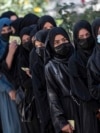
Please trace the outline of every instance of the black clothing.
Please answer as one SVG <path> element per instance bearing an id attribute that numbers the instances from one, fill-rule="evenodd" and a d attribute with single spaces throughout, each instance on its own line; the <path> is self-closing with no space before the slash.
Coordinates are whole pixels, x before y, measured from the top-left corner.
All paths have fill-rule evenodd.
<path id="1" fill-rule="evenodd" d="M 34 14 L 30 13 L 26 15 L 25 15 L 22 21 L 21 22 L 20 28 L 23 29 L 25 27 L 32 26 L 30 25 L 37 24 L 39 17 Z"/>
<path id="2" fill-rule="evenodd" d="M 80 133 L 80 126 L 78 116 L 78 107 L 76 103 L 71 99 L 70 94 L 70 85 L 69 74 L 67 65 L 68 65 L 66 60 L 53 59 L 46 65 L 45 72 L 47 84 L 47 91 L 49 99 L 50 109 L 53 125 L 54 125 L 56 133 L 60 133 L 62 128 L 67 124 L 68 124 L 68 120 L 74 120 L 75 122 L 75 133 Z"/>
<path id="3" fill-rule="evenodd" d="M 51 29 L 48 35 L 46 47 L 46 54 L 45 58 L 46 62 L 45 71 L 47 87 L 47 92 L 49 101 L 50 109 L 51 116 L 52 120 L 56 133 L 60 133 L 62 128 L 67 124 L 68 124 L 68 120 L 74 120 L 75 122 L 75 128 L 76 130 L 74 132 L 80 133 L 79 123 L 78 116 L 78 108 L 77 104 L 73 101 L 70 95 L 70 85 L 68 65 L 68 60 L 72 53 L 72 46 L 71 48 L 70 46 L 70 51 L 67 55 L 66 57 L 61 58 L 61 55 L 57 56 L 57 54 L 54 47 L 54 42 L 55 36 L 60 34 L 62 35 L 69 41 L 71 47 L 71 44 L 71 43 L 68 35 L 64 29 L 60 27 L 56 27 L 52 29 Z M 60 47 L 62 45 L 61 43 Z"/>
<path id="4" fill-rule="evenodd" d="M 18 18 L 18 19 L 14 21 L 11 23 L 11 28 L 12 26 L 15 30 L 15 31 L 14 35 L 19 36 L 21 28 L 20 27 L 21 21 L 24 19 L 22 18 Z"/>
<path id="5" fill-rule="evenodd" d="M 38 26 L 38 30 L 42 30 L 44 25 L 45 25 L 46 21 L 47 22 L 51 23 L 54 27 L 56 27 L 56 23 L 54 19 L 50 16 L 49 15 L 45 15 L 43 16 L 39 19 L 37 24 Z"/>
<path id="6" fill-rule="evenodd" d="M 14 15 L 18 18 L 17 14 L 15 12 L 11 11 L 6 11 L 8 12 L 5 12 L 1 14 L 1 18 L 5 18 L 5 17 L 10 19 L 10 17 Z"/>
<path id="7" fill-rule="evenodd" d="M 92 32 L 95 39 L 96 39 L 98 32 L 98 30 L 100 26 L 100 18 L 96 18 L 92 23 Z"/>
<path id="8" fill-rule="evenodd" d="M 36 101 L 37 108 L 37 112 L 39 116 L 41 129 L 41 133 L 52 133 L 54 132 L 50 116 L 50 111 L 48 102 L 47 93 L 46 83 L 45 79 L 44 68 L 44 62 L 43 58 L 45 58 L 41 56 L 36 53 L 36 48 L 33 48 L 32 52 L 31 50 L 30 59 L 30 68 L 32 75 L 32 79 L 33 89 Z M 45 42 L 48 32 L 47 30 L 41 30 L 37 32 L 35 36 L 34 35 L 35 40 L 40 41 L 40 42 L 45 44 Z"/>
<path id="9" fill-rule="evenodd" d="M 83 20 L 82 20 L 77 23 L 76 24 L 74 28 L 74 35 L 75 49 L 74 53 L 70 59 L 68 65 L 71 77 L 70 78 L 71 90 L 72 94 L 78 101 L 80 105 L 79 108 L 79 113 L 80 123 L 81 133 L 90 133 L 90 132 L 94 133 L 98 133 L 98 125 L 96 115 L 95 113 L 98 107 L 98 103 L 94 100 L 91 97 L 88 87 L 88 83 L 87 68 L 86 69 L 87 63 L 89 58 L 92 53 L 93 49 L 93 47 L 92 46 L 89 50 L 88 48 L 84 50 L 84 49 L 79 46 L 78 39 L 78 34 L 80 29 L 84 28 L 89 31 L 91 35 L 89 35 L 93 38 L 91 33 L 91 27 L 90 25 L 87 21 Z M 89 122 L 89 121 L 91 121 L 90 125 Z M 93 41 L 92 44 L 94 41 L 93 39 Z M 95 42 L 94 45 L 95 47 Z"/>
<path id="10" fill-rule="evenodd" d="M 20 35 L 21 39 L 23 36 L 24 35 L 30 35 L 30 34 L 32 30 L 32 28 L 30 27 L 25 27 L 21 30 Z"/>

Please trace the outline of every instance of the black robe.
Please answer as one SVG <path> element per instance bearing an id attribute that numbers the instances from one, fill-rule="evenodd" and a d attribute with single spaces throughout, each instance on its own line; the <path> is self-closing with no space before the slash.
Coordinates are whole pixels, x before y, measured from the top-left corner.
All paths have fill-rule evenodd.
<path id="1" fill-rule="evenodd" d="M 68 120 L 74 120 L 75 122 L 75 129 L 77 130 L 73 131 L 76 133 L 80 133 L 80 126 L 78 116 L 78 106 L 72 99 L 70 95 L 70 82 L 69 77 L 68 64 L 66 60 L 54 58 L 46 65 L 45 70 L 46 79 L 47 87 L 47 91 L 49 99 L 50 108 L 52 120 L 55 128 L 56 133 L 60 133 L 62 128 L 67 124 L 68 124 Z"/>
<path id="2" fill-rule="evenodd" d="M 25 105 L 29 105 L 32 100 L 32 98 L 34 95 L 32 85 L 32 79 L 25 73 L 27 72 L 24 72 L 21 68 L 21 67 L 25 67 L 29 68 L 29 57 L 30 51 L 26 50 L 25 48 L 21 47 L 19 57 L 19 65 L 18 63 L 19 69 L 19 78 L 21 82 L 21 85 L 25 92 L 25 100 L 26 98 L 25 103 Z M 32 111 L 34 112 L 30 112 L 32 113 L 27 115 L 30 115 L 30 116 L 27 117 L 30 117 L 31 115 L 31 114 L 33 114 L 30 122 L 22 122 L 23 131 L 21 132 L 26 133 L 31 133 L 35 132 L 36 133 L 40 132 L 38 119 L 37 116 L 35 101 L 35 100 L 33 101 L 31 107 L 32 105 Z"/>
<path id="3" fill-rule="evenodd" d="M 98 121 L 96 117 L 96 111 L 98 107 L 98 103 L 94 100 L 91 97 L 88 87 L 88 83 L 87 68 L 86 69 L 87 62 L 89 58 L 90 55 L 85 55 L 83 51 L 78 49 L 73 55 L 70 59 L 69 61 L 69 65 L 68 65 L 71 77 L 70 76 L 71 87 L 71 91 L 74 97 L 76 97 L 80 105 L 79 107 L 79 111 L 80 123 L 81 133 L 88 133 L 93 132 L 91 133 L 96 133 L 100 132 L 98 130 Z M 91 124 L 90 122 L 91 120 Z"/>
<path id="4" fill-rule="evenodd" d="M 97 44 L 88 62 L 87 68 L 88 70 L 88 78 L 89 90 L 92 97 L 99 102 L 100 100 L 100 75 L 99 72 L 100 74 L 99 68 L 100 70 L 99 66 L 100 68 L 100 61 L 99 63 L 100 57 L 100 48 L 99 44 Z"/>
<path id="5" fill-rule="evenodd" d="M 47 91 L 45 78 L 44 69 L 44 65 L 43 61 L 38 55 L 35 51 L 35 48 L 33 48 L 32 52 L 31 50 L 30 59 L 30 67 L 32 75 L 32 79 L 33 89 L 36 101 L 37 111 L 37 112 L 39 116 L 41 129 L 41 133 L 51 133 L 55 132 L 53 130 L 53 128 L 50 117 L 50 112 L 47 96 Z"/>

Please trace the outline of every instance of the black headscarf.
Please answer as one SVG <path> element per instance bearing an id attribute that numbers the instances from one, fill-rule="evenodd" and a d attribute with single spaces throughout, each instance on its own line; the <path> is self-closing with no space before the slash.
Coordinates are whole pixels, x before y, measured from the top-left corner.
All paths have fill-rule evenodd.
<path id="1" fill-rule="evenodd" d="M 21 40 L 24 34 L 25 35 L 29 35 L 30 37 L 30 31 L 31 33 L 32 29 L 31 27 L 25 27 L 21 30 L 20 34 Z"/>
<path id="2" fill-rule="evenodd" d="M 96 39 L 99 27 L 100 27 L 100 18 L 96 18 L 92 23 L 92 32 L 95 39 Z"/>
<path id="3" fill-rule="evenodd" d="M 78 36 L 79 31 L 82 29 L 87 29 L 85 30 L 89 31 L 90 34 L 93 40 L 92 32 L 92 29 L 90 23 L 88 21 L 84 20 L 82 20 L 78 21 L 74 26 L 73 33 L 75 48 L 75 54 L 77 62 L 83 66 L 86 67 L 87 62 L 89 58 L 92 53 L 93 49 L 95 45 L 95 40 L 92 41 L 94 41 L 94 46 L 92 47 L 91 48 L 88 52 L 88 50 L 84 50 L 80 48 L 78 41 L 79 41 Z"/>
<path id="4" fill-rule="evenodd" d="M 21 20 L 22 22 L 23 18 L 18 18 L 18 19 L 12 22 L 11 25 L 15 30 L 14 36 L 15 35 L 19 36 L 21 28 L 20 30 L 20 28 Z"/>
<path id="5" fill-rule="evenodd" d="M 38 21 L 38 30 L 44 29 L 43 28 L 44 24 L 47 22 L 51 23 L 54 27 L 56 27 L 56 23 L 54 19 L 52 19 L 54 18 L 48 15 L 45 15 L 41 17 Z"/>
<path id="6" fill-rule="evenodd" d="M 34 25 L 30 26 L 32 29 L 30 33 L 30 36 L 31 38 L 38 32 L 37 25 Z"/>
<path id="7" fill-rule="evenodd" d="M 23 44 L 22 45 L 22 50 L 24 48 L 28 53 L 32 50 L 33 46 L 31 38 L 29 38 L 31 39 Z M 20 33 L 20 37 L 22 41 L 22 39 L 23 35 L 27 35 L 30 36 L 30 33 L 32 29 L 31 27 L 26 27 L 22 29 Z"/>
<path id="8" fill-rule="evenodd" d="M 21 23 L 21 29 L 24 29 L 22 28 L 27 27 L 34 24 L 37 24 L 39 17 L 34 14 L 30 13 L 26 15 L 25 15 Z"/>
<path id="9" fill-rule="evenodd" d="M 85 20 L 81 20 L 77 22 L 74 26 L 73 31 L 73 35 L 75 47 L 77 47 L 78 43 L 78 34 L 81 29 L 85 29 L 89 31 L 92 36 L 92 31 L 91 26 L 89 22 Z"/>
<path id="10" fill-rule="evenodd" d="M 41 30 L 37 32 L 34 37 L 35 39 L 36 40 L 45 44 L 45 43 L 49 30 Z"/>
<path id="11" fill-rule="evenodd" d="M 8 12 L 4 12 L 1 16 L 1 18 L 5 18 L 5 17 L 10 19 L 10 17 L 14 15 L 18 18 L 17 14 L 15 12 L 11 11 L 6 11 Z"/>
<path id="12" fill-rule="evenodd" d="M 53 47 L 55 36 L 59 34 L 63 35 L 66 39 L 67 37 L 67 41 L 68 39 L 69 43 L 71 43 L 70 40 L 70 39 L 66 31 L 61 27 L 56 27 L 52 28 L 49 32 L 47 37 L 46 44 L 45 58 L 45 65 L 52 57 L 53 59 L 55 55 L 54 46 Z M 73 51 L 73 45 L 71 48 L 70 54 L 69 52 L 68 59 L 69 57 L 69 55 L 70 57 Z"/>

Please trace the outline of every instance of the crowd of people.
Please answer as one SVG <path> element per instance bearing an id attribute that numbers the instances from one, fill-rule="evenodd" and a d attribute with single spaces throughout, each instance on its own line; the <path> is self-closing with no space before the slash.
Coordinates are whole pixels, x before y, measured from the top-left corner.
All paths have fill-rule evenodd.
<path id="1" fill-rule="evenodd" d="M 70 40 L 70 37 L 65 29 L 61 27 L 57 26 L 56 22 L 52 16 L 46 15 L 39 17 L 35 14 L 29 13 L 23 17 L 19 17 L 13 11 L 8 11 L 3 13 L 0 17 L 0 133 L 100 133 L 100 62 L 100 18 L 96 18 L 91 24 L 85 20 L 81 20 L 77 21 L 73 27 L 73 41 Z M 20 45 L 16 39 L 9 41 L 11 36 L 14 37 L 20 38 L 21 41 Z"/>

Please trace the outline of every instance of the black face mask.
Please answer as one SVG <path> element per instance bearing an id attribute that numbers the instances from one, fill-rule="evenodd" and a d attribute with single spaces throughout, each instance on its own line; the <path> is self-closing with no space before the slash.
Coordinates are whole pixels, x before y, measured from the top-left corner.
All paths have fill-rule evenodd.
<path id="1" fill-rule="evenodd" d="M 55 56 L 56 55 L 60 57 L 67 57 L 69 54 L 71 50 L 71 46 L 72 47 L 70 43 L 64 43 L 54 48 L 55 52 Z"/>
<path id="2" fill-rule="evenodd" d="M 33 45 L 31 41 L 27 41 L 29 42 L 26 42 L 22 45 L 26 50 L 31 51 L 33 47 Z"/>
<path id="3" fill-rule="evenodd" d="M 36 52 L 40 57 L 44 58 L 44 55 L 45 47 L 38 47 L 36 48 Z"/>
<path id="4" fill-rule="evenodd" d="M 10 41 L 9 40 L 10 35 L 12 35 L 12 32 L 8 32 L 10 33 L 1 34 L 2 38 L 6 41 Z"/>
<path id="5" fill-rule="evenodd" d="M 79 43 L 78 41 L 80 48 L 82 48 L 84 50 L 91 50 L 94 46 L 95 42 L 92 36 L 89 37 L 85 39 L 79 39 Z"/>

